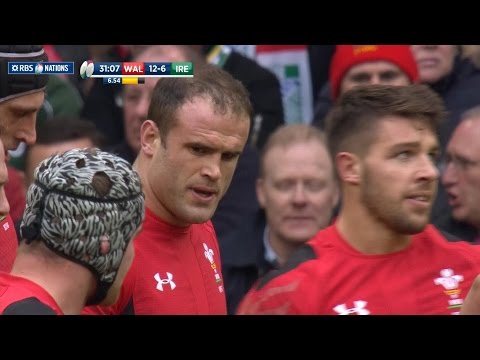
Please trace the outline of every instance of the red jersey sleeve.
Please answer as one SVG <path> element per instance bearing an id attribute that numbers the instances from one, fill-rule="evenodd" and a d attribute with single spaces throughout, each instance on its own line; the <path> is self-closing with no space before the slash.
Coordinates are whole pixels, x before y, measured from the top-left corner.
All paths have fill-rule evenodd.
<path id="1" fill-rule="evenodd" d="M 316 273 L 313 271 L 315 262 L 309 261 L 316 259 L 316 254 L 311 246 L 306 244 L 293 254 L 284 266 L 279 269 L 273 270 L 258 280 L 242 300 L 237 310 L 237 314 L 242 315 L 264 314 L 279 315 L 284 315 L 309 314 L 313 313 L 313 304 L 310 303 L 312 292 L 316 293 L 318 289 L 310 284 L 318 284 L 317 278 L 311 283 L 312 275 L 315 279 Z"/>
<path id="2" fill-rule="evenodd" d="M 271 280 L 269 279 L 277 275 L 278 270 L 274 270 L 256 283 L 245 296 L 240 303 L 237 312 L 238 315 L 293 315 L 310 313 L 308 301 L 309 296 L 306 292 L 304 277 L 305 279 L 306 274 L 296 270 L 291 271 L 278 276 Z"/>
<path id="3" fill-rule="evenodd" d="M 12 268 L 15 259 L 18 246 L 18 242 L 15 228 L 11 217 L 9 214 L 4 220 L 0 222 L 0 271 L 6 272 L 10 272 Z"/>

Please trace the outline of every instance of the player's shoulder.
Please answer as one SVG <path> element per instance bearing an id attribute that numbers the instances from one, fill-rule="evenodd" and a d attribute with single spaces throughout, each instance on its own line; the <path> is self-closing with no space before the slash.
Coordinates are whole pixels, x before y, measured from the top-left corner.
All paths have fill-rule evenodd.
<path id="1" fill-rule="evenodd" d="M 445 230 L 435 225 L 431 224 L 430 224 L 425 228 L 426 233 L 433 237 L 437 237 L 444 238 L 441 240 L 446 240 L 449 242 L 453 243 L 465 241 L 465 240 L 457 236 L 452 233 Z"/>
<path id="2" fill-rule="evenodd" d="M 215 234 L 215 232 L 213 224 L 211 220 L 207 220 L 209 221 L 199 224 L 193 224 L 192 226 L 196 227 L 200 231 L 206 231 Z"/>
<path id="3" fill-rule="evenodd" d="M 315 263 L 316 255 L 313 248 L 308 244 L 304 244 L 291 256 L 285 265 L 280 268 L 271 271 L 259 279 L 242 300 L 237 310 L 237 314 L 247 315 L 258 314 L 297 314 L 310 312 L 308 299 L 313 291 L 315 293 L 315 284 L 322 281 L 312 277 L 313 272 L 311 267 L 312 259 Z"/>
<path id="4" fill-rule="evenodd" d="M 437 249 L 441 249 L 447 252 L 452 255 L 454 254 L 458 254 L 470 257 L 474 257 L 476 258 L 480 257 L 480 246 L 472 244 L 459 237 L 441 229 L 433 225 L 428 225 L 423 234 Z M 431 248 L 431 244 L 427 245 Z"/>
<path id="5" fill-rule="evenodd" d="M 203 223 L 197 224 L 192 224 L 191 226 L 191 230 L 194 236 L 194 237 L 199 238 L 198 237 L 206 241 L 213 241 L 215 244 L 217 241 L 217 236 L 213 225 L 211 221 L 209 219 L 208 221 Z"/>
<path id="6" fill-rule="evenodd" d="M 7 306 L 3 311 L 2 315 L 57 315 L 55 311 L 47 305 L 43 303 L 35 297 L 31 297 L 29 298 L 23 299 L 15 302 Z"/>
<path id="7" fill-rule="evenodd" d="M 443 246 L 451 248 L 457 248 L 468 247 L 472 245 L 463 239 L 430 223 L 420 235 L 424 237 L 430 241 Z"/>
<path id="8" fill-rule="evenodd" d="M 322 277 L 327 270 L 331 267 L 333 261 L 338 258 L 338 235 L 334 225 L 321 230 L 309 241 L 301 246 L 292 254 L 284 265 L 278 269 L 272 270 L 260 279 L 257 283 L 257 289 L 260 289 L 273 281 L 276 283 L 279 281 L 288 282 L 292 279 L 297 280 L 302 279 L 302 281 L 314 278 Z"/>

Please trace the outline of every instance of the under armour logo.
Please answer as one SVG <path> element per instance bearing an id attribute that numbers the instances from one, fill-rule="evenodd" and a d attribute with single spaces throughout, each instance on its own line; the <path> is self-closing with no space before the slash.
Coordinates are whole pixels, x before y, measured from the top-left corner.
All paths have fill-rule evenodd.
<path id="1" fill-rule="evenodd" d="M 171 273 L 167 272 L 166 271 L 167 278 L 165 279 L 161 279 L 159 273 L 155 273 L 154 277 L 157 282 L 156 290 L 163 291 L 163 285 L 169 284 L 171 290 L 175 289 L 176 285 L 173 281 L 173 276 Z"/>
<path id="2" fill-rule="evenodd" d="M 464 280 L 464 277 L 461 275 L 454 275 L 454 271 L 451 269 L 442 269 L 440 272 L 441 277 L 434 279 L 434 284 L 437 285 L 442 285 L 446 290 L 450 290 L 457 289 L 459 285 L 460 282 Z"/>
<path id="3" fill-rule="evenodd" d="M 367 302 L 362 300 L 353 301 L 354 307 L 350 308 L 347 308 L 346 304 L 341 304 L 334 307 L 333 310 L 339 314 L 337 315 L 369 315 L 370 311 L 366 308 Z"/>
<path id="4" fill-rule="evenodd" d="M 208 261 L 209 259 L 210 263 L 213 263 L 214 261 L 213 257 L 214 253 L 213 250 L 209 248 L 208 247 L 206 243 L 203 243 L 203 246 L 205 250 L 204 254 Z"/>

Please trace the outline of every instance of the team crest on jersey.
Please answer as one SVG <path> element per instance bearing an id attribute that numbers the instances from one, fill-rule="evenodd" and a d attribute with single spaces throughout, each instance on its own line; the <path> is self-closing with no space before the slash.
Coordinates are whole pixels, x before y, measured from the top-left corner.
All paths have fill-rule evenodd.
<path id="1" fill-rule="evenodd" d="M 353 301 L 353 307 L 348 307 L 347 304 L 340 304 L 332 308 L 339 315 L 369 315 L 370 311 L 366 307 L 368 302 L 363 300 L 355 300 L 357 301 Z"/>
<path id="2" fill-rule="evenodd" d="M 460 296 L 461 293 L 460 284 L 464 279 L 463 275 L 455 274 L 453 270 L 449 268 L 440 270 L 440 277 L 434 279 L 434 284 L 442 286 L 444 290 L 444 294 L 448 296 L 448 304 L 447 308 L 453 311 L 452 314 L 458 314 L 461 307 L 463 303 L 463 300 Z"/>
<path id="3" fill-rule="evenodd" d="M 209 262 L 211 267 L 214 273 L 215 281 L 219 284 L 218 288 L 220 293 L 223 293 L 224 289 L 222 284 L 221 286 L 222 280 L 216 264 L 215 262 L 214 255 L 215 255 L 213 250 L 209 248 L 207 244 L 203 242 L 204 252 L 205 257 Z"/>

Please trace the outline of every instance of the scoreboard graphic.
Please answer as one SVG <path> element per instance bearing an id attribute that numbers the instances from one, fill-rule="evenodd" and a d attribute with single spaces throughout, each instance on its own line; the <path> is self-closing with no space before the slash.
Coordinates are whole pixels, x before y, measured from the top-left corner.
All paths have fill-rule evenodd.
<path id="1" fill-rule="evenodd" d="M 85 60 L 79 68 L 79 74 L 82 79 L 95 78 L 101 78 L 104 85 L 135 85 L 145 83 L 145 78 L 150 77 L 158 78 L 167 77 L 193 77 L 194 68 L 192 62 L 103 62 L 95 63 L 90 60 Z M 75 66 L 74 62 L 8 62 L 8 75 L 41 75 L 52 74 L 75 75 Z"/>
<path id="2" fill-rule="evenodd" d="M 146 63 L 142 62 L 108 62 L 94 63 L 91 61 L 84 61 L 80 68 L 80 76 L 83 78 L 102 78 L 105 85 L 112 84 L 141 84 L 145 82 L 145 78 L 150 77 L 160 78 L 163 77 L 193 77 L 193 62 L 150 62 Z"/>

